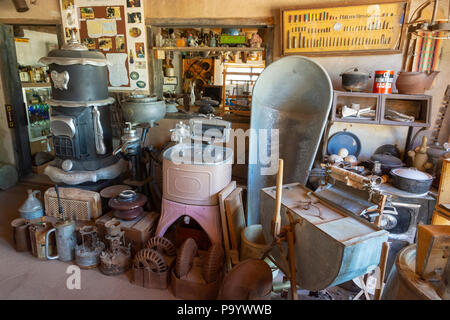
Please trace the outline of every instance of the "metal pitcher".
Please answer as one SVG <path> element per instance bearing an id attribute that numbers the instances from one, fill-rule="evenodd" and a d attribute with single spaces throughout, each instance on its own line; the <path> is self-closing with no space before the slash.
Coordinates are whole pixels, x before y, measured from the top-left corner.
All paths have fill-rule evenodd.
<path id="1" fill-rule="evenodd" d="M 75 221 L 66 220 L 56 223 L 53 229 L 49 230 L 46 234 L 45 241 L 45 250 L 46 258 L 50 260 L 58 259 L 62 261 L 66 262 L 74 260 L 75 256 L 75 247 L 77 243 L 76 238 L 76 234 Z M 56 239 L 57 255 L 55 256 L 50 256 L 48 248 L 49 248 L 49 237 L 52 232 L 55 232 Z"/>

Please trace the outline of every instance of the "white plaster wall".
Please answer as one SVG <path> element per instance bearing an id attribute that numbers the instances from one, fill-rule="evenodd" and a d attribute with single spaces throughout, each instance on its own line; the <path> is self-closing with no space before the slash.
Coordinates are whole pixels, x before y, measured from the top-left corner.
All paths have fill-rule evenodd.
<path id="1" fill-rule="evenodd" d="M 50 46 L 58 46 L 58 40 L 56 34 L 47 33 L 34 31 L 30 30 L 24 30 L 24 38 L 28 38 L 29 42 L 15 42 L 17 56 L 17 60 L 19 65 L 29 65 L 33 66 L 38 65 L 38 60 L 42 57 L 47 56 Z"/>

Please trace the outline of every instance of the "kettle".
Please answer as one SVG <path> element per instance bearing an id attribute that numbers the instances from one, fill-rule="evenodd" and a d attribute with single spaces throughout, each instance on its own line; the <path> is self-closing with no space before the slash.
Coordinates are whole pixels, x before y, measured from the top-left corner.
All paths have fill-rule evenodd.
<path id="1" fill-rule="evenodd" d="M 29 189 L 28 192 L 28 197 L 27 199 L 18 210 L 20 213 L 20 217 L 29 220 L 40 218 L 44 215 L 43 207 L 40 200 L 36 197 L 36 196 L 41 194 L 40 190 L 34 190 Z"/>

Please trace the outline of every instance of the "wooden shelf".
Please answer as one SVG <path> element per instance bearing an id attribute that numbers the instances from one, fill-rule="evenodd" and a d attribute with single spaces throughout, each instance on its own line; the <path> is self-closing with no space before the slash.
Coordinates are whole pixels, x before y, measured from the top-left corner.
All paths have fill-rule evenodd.
<path id="1" fill-rule="evenodd" d="M 51 87 L 51 83 L 32 83 L 22 82 L 21 84 L 23 88 L 40 88 Z"/>
<path id="2" fill-rule="evenodd" d="M 261 52 L 265 50 L 265 48 L 261 48 L 241 47 L 153 47 L 154 50 L 171 51 L 188 51 L 192 52 L 207 51 L 222 51 L 226 52 L 229 51 L 236 52 L 240 51 L 251 52 Z"/>
<path id="3" fill-rule="evenodd" d="M 382 94 L 361 92 L 355 92 L 339 91 L 335 90 L 334 95 L 331 121 L 336 122 L 356 123 L 382 125 L 397 126 L 420 127 L 430 127 L 431 123 L 431 107 L 432 105 L 431 96 L 425 95 L 386 94 Z M 337 113 L 338 107 L 345 104 L 349 105 L 353 102 L 363 104 L 361 107 L 372 105 L 376 106 L 375 119 L 361 118 L 340 118 Z M 385 119 L 385 114 L 388 107 L 396 111 L 403 112 L 414 113 L 417 120 L 413 122 L 404 122 Z"/>

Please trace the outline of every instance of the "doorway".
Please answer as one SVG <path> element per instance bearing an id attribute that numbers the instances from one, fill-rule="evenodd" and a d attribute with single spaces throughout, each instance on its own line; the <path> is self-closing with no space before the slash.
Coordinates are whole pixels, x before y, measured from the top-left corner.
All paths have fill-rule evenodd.
<path id="1" fill-rule="evenodd" d="M 50 96 L 51 90 L 50 79 L 47 66 L 39 62 L 40 58 L 47 56 L 49 51 L 61 47 L 61 25 L 42 25 L 12 24 L 10 25 L 0 25 L 1 42 L 2 60 L 10 62 L 1 68 L 1 74 L 5 99 L 5 104 L 9 105 L 12 111 L 10 127 L 13 131 L 13 142 L 15 157 L 15 163 L 21 178 L 25 177 L 41 175 L 46 166 L 53 158 L 53 148 L 50 136 L 49 106 L 45 102 Z"/>

